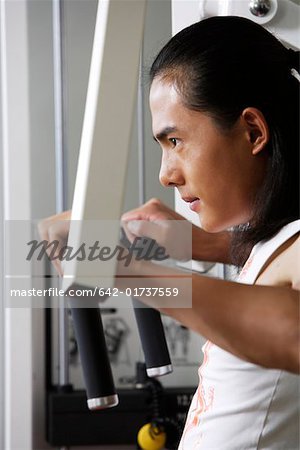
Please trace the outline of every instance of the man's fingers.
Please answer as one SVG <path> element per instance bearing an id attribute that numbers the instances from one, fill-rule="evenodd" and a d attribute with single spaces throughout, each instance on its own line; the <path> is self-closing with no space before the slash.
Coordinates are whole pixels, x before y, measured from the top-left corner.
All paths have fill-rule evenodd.
<path id="1" fill-rule="evenodd" d="M 70 225 L 70 211 L 66 211 L 58 215 L 52 216 L 38 223 L 38 231 L 41 239 L 44 243 L 45 250 L 57 272 L 61 277 L 63 274 L 62 266 L 61 262 L 63 258 L 64 248 L 67 244 L 68 237 Z"/>
<path id="2" fill-rule="evenodd" d="M 136 237 L 142 237 L 140 236 L 148 237 L 157 241 L 158 242 L 161 235 L 162 230 L 161 226 L 154 222 L 147 221 L 143 220 L 132 220 L 134 221 L 127 222 L 127 228 L 132 235 Z"/>

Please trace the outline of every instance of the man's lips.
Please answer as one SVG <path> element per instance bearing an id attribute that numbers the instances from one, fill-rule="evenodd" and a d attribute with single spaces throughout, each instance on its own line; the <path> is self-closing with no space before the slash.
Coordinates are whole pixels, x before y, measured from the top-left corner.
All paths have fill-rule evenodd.
<path id="1" fill-rule="evenodd" d="M 182 198 L 185 202 L 189 203 L 189 206 L 192 211 L 197 212 L 198 212 L 200 205 L 200 199 L 197 197 L 182 197 Z"/>

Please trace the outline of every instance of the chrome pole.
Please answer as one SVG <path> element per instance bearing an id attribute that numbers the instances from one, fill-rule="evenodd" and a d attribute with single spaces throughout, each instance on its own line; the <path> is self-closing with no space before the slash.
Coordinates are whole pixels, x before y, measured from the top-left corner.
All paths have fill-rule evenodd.
<path id="1" fill-rule="evenodd" d="M 143 64 L 143 46 L 141 46 L 140 62 L 139 77 L 138 86 L 137 109 L 138 145 L 138 165 L 139 187 L 139 204 L 142 205 L 145 201 L 146 197 L 145 192 L 145 136 L 144 113 L 144 99 Z"/>
<path id="2" fill-rule="evenodd" d="M 142 42 L 140 54 L 139 78 L 138 81 L 137 104 L 137 126 L 138 148 L 138 182 L 139 204 L 140 205 L 144 204 L 146 199 L 145 190 L 145 134 L 144 111 L 144 105 L 143 66 L 143 42 Z M 139 361 L 143 360 L 141 346 L 140 345 L 139 352 Z"/>
<path id="3" fill-rule="evenodd" d="M 52 0 L 53 26 L 53 56 L 54 78 L 54 110 L 55 132 L 55 144 L 56 186 L 56 212 L 59 213 L 65 210 L 67 206 L 67 182 L 66 159 L 66 141 L 65 122 L 64 117 L 66 108 L 65 83 L 64 77 L 63 26 L 63 0 Z M 60 298 L 58 315 L 59 329 L 59 384 L 61 387 L 66 386 L 69 382 L 69 364 L 68 333 L 68 311 L 65 307 L 64 302 L 64 297 Z"/>

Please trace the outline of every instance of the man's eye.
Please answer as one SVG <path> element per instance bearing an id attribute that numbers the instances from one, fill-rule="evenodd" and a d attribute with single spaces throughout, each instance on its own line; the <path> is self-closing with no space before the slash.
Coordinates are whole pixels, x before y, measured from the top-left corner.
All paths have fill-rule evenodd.
<path id="1" fill-rule="evenodd" d="M 169 142 L 171 142 L 171 144 L 175 147 L 177 144 L 178 143 L 177 138 L 169 138 Z"/>

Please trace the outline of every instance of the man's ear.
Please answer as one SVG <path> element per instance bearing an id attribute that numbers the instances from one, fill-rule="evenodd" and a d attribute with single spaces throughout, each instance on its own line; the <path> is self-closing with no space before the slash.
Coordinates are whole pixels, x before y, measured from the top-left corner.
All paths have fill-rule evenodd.
<path id="1" fill-rule="evenodd" d="M 253 107 L 248 107 L 243 110 L 241 117 L 244 122 L 247 132 L 247 136 L 250 144 L 252 144 L 252 154 L 255 155 L 264 149 L 270 138 L 269 133 L 269 128 L 265 118 L 261 111 Z"/>

